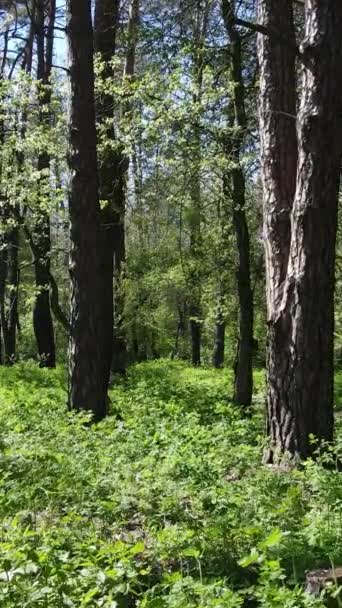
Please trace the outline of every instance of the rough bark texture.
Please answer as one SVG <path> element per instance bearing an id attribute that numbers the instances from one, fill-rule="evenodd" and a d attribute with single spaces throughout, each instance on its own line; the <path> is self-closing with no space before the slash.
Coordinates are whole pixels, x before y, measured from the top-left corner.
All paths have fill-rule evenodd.
<path id="1" fill-rule="evenodd" d="M 94 88 L 93 45 L 93 38 L 90 0 L 67 0 L 67 30 L 69 45 L 71 90 L 70 141 L 69 163 L 71 175 L 69 207 L 70 211 L 70 234 L 71 244 L 70 263 L 71 285 L 71 308 L 69 362 L 69 406 L 75 410 L 86 409 L 92 411 L 96 419 L 102 419 L 107 413 L 107 391 L 110 371 L 106 349 L 107 339 L 107 324 L 104 320 L 103 292 L 105 285 L 103 273 L 102 226 L 98 190 Z"/>
<path id="2" fill-rule="evenodd" d="M 267 363 L 267 435 L 271 436 L 273 421 L 272 410 L 275 391 L 278 391 L 279 417 L 282 408 L 281 404 L 286 398 L 286 388 L 282 383 L 289 359 L 289 340 L 288 327 L 275 323 L 275 310 L 281 301 L 286 277 L 291 237 L 291 214 L 295 192 L 297 159 L 296 116 L 295 38 L 292 6 L 288 0 L 258 0 L 258 22 L 268 28 L 279 30 L 279 40 L 262 34 L 258 36 L 258 52 L 260 72 L 259 117 L 260 122 L 261 160 L 263 189 L 265 261 L 266 265 L 266 289 L 268 332 Z M 280 39 L 288 38 L 289 44 L 284 44 Z M 264 458 L 271 459 L 271 453 Z"/>
<path id="3" fill-rule="evenodd" d="M 279 77 L 283 78 L 289 65 L 283 54 L 289 52 L 290 46 L 281 46 L 282 65 L 272 65 L 267 50 L 271 43 L 259 38 L 259 54 L 262 73 L 261 84 L 261 120 L 265 209 L 268 318 L 269 325 L 267 421 L 271 445 L 266 457 L 267 462 L 274 462 L 284 457 L 286 453 L 293 458 L 309 457 L 317 447 L 310 440 L 310 435 L 315 435 L 320 440 L 332 441 L 333 433 L 333 348 L 335 247 L 341 147 L 341 114 L 342 6 L 339 0 L 306 0 L 306 15 L 305 39 L 301 49 L 303 68 L 302 94 L 298 121 L 298 164 L 296 188 L 294 188 L 296 157 L 291 117 L 282 119 L 282 129 L 276 129 L 271 118 L 279 107 L 272 94 L 288 100 L 287 109 L 280 107 L 282 112 L 294 115 L 294 99 L 289 106 L 288 96 L 294 88 L 294 64 L 286 79 L 279 84 Z M 281 1 L 275 3 L 259 1 L 259 14 L 265 24 L 265 17 L 278 20 Z M 284 25 L 290 4 L 285 2 L 283 18 L 279 26 Z M 289 37 L 292 30 L 292 17 L 288 16 Z M 292 231 L 289 218 L 293 200 Z M 279 86 L 275 88 L 276 78 Z"/>
<path id="4" fill-rule="evenodd" d="M 226 141 L 225 150 L 232 167 L 229 172 L 231 181 L 231 195 L 233 207 L 233 220 L 237 243 L 238 258 L 237 277 L 239 304 L 239 342 L 235 368 L 234 401 L 239 404 L 249 406 L 252 400 L 253 382 L 253 322 L 254 318 L 253 297 L 250 274 L 250 241 L 245 209 L 245 178 L 241 163 L 241 158 L 243 143 L 247 128 L 247 122 L 245 104 L 245 89 L 242 70 L 241 43 L 241 38 L 234 22 L 234 8 L 233 3 L 227 0 L 223 0 L 222 6 L 225 25 L 230 39 L 231 79 L 234 84 L 232 96 L 234 134 Z"/>
<path id="5" fill-rule="evenodd" d="M 295 191 L 297 159 L 295 54 L 294 48 L 295 40 L 292 7 L 288 0 L 259 0 L 259 22 L 280 32 L 281 36 L 289 40 L 289 46 L 263 35 L 258 36 L 258 50 L 260 69 L 260 97 L 259 106 L 262 174 L 264 193 L 264 237 L 266 252 L 267 298 L 268 318 L 271 322 L 274 307 L 281 301 L 284 282 L 287 270 L 291 233 L 291 213 Z"/>
<path id="6" fill-rule="evenodd" d="M 38 353 L 41 367 L 54 367 L 56 362 L 54 330 L 49 298 L 50 268 L 51 244 L 49 213 L 46 209 L 46 199 L 49 183 L 50 156 L 44 149 L 39 155 L 38 162 L 38 170 L 41 176 L 39 181 L 38 206 L 32 216 L 32 252 L 34 256 L 34 262 L 36 289 L 36 295 L 33 312 L 33 325 L 38 349 Z M 56 5 L 55 0 L 50 0 L 48 6 L 47 30 L 45 33 L 45 5 L 44 0 L 36 0 L 36 12 L 37 68 L 37 74 L 39 86 L 40 124 L 48 126 L 51 118 L 49 111 L 51 99 L 50 79 L 51 75 L 53 51 L 53 31 L 55 19 Z"/>

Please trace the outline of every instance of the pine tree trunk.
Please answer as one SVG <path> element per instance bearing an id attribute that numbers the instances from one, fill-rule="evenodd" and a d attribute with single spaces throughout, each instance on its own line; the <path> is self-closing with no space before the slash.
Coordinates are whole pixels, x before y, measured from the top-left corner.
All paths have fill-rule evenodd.
<path id="1" fill-rule="evenodd" d="M 69 408 L 91 410 L 98 421 L 107 414 L 107 391 L 110 371 L 107 354 L 107 324 L 103 296 L 106 278 L 103 271 L 103 236 L 98 189 L 94 87 L 93 38 L 90 0 L 67 0 L 67 30 L 69 45 L 71 89 L 71 107 L 69 136 L 70 142 L 69 164 L 71 176 L 69 204 L 70 212 L 70 229 L 71 251 L 70 255 L 71 295 L 70 345 L 69 350 Z"/>
<path id="2" fill-rule="evenodd" d="M 282 383 L 290 357 L 289 344 L 290 338 L 287 326 L 275 323 L 275 310 L 281 301 L 286 277 L 289 255 L 291 232 L 291 213 L 295 191 L 297 158 L 296 117 L 295 39 L 292 5 L 286 0 L 279 0 L 276 7 L 273 0 L 258 0 L 258 20 L 261 25 L 279 32 L 278 41 L 272 36 L 258 35 L 258 52 L 260 72 L 259 117 L 260 122 L 261 162 L 263 189 L 264 240 L 265 246 L 267 319 L 268 323 L 267 368 L 267 435 L 271 437 L 273 424 L 272 408 L 279 409 L 278 417 L 282 408 L 281 403 L 287 399 L 286 390 Z M 264 456 L 266 461 L 272 461 L 272 451 Z M 275 390 L 279 391 L 278 399 L 274 401 Z M 288 44 L 284 44 L 284 39 L 288 40 Z"/>
<path id="3" fill-rule="evenodd" d="M 235 25 L 235 17 L 233 4 L 227 0 L 223 0 L 222 5 L 225 26 L 230 39 L 231 78 L 234 84 L 232 98 L 231 123 L 234 128 L 232 134 L 226 138 L 225 147 L 226 156 L 232 167 L 225 178 L 230 180 L 232 185 L 224 188 L 226 197 L 231 196 L 233 208 L 233 220 L 237 243 L 238 258 L 237 277 L 239 304 L 239 342 L 235 368 L 234 401 L 240 405 L 251 406 L 253 387 L 253 327 L 254 315 L 253 294 L 251 286 L 250 267 L 250 242 L 249 233 L 245 210 L 245 178 L 241 163 L 242 148 L 247 129 L 247 122 L 245 102 L 245 91 L 241 52 L 241 37 Z"/>
<path id="4" fill-rule="evenodd" d="M 294 56 L 291 63 L 283 55 L 294 51 L 294 45 L 277 47 L 283 61 L 276 66 L 266 52 L 270 44 L 264 37 L 259 39 L 259 54 L 262 72 L 261 83 L 262 98 L 261 115 L 266 237 L 266 258 L 268 274 L 268 320 L 269 324 L 267 417 L 270 448 L 265 457 L 266 462 L 277 462 L 287 455 L 293 459 L 310 457 L 318 445 L 311 442 L 311 434 L 321 441 L 331 441 L 333 434 L 333 348 L 335 247 L 342 134 L 341 127 L 342 89 L 340 69 L 342 57 L 342 7 L 339 0 L 323 0 L 319 3 L 308 1 L 306 14 L 305 39 L 301 49 L 303 72 L 301 104 L 298 119 L 298 160 L 297 181 L 295 189 L 296 149 L 291 116 L 295 113 L 294 90 Z M 287 36 L 291 42 L 292 19 L 289 13 L 290 4 L 286 2 L 282 7 L 289 16 Z M 265 19 L 265 6 L 271 3 L 261 1 L 259 15 Z M 279 2 L 270 17 L 271 21 L 279 18 Z M 292 232 L 290 225 L 290 213 L 293 199 Z M 290 64 L 292 70 L 283 81 Z M 284 13 L 280 26 L 286 24 Z M 273 85 L 278 78 L 278 89 Z"/>

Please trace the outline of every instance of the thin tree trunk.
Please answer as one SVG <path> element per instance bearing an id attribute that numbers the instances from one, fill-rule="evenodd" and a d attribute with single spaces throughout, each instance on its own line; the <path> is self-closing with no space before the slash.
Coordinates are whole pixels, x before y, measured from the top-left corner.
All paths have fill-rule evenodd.
<path id="1" fill-rule="evenodd" d="M 6 313 L 5 300 L 6 286 L 7 276 L 7 249 L 5 239 L 5 234 L 1 234 L 0 245 L 0 321 L 1 325 L 3 344 L 1 344 L 1 350 L 3 355 L 2 362 L 6 362 L 6 357 L 7 327 Z M 4 201 L 1 201 L 1 205 L 0 209 L 1 213 L 1 222 L 3 227 L 4 221 Z"/>
<path id="2" fill-rule="evenodd" d="M 122 149 L 118 158 L 115 195 L 117 203 L 117 221 L 115 225 L 114 277 L 115 281 L 114 304 L 114 334 L 112 368 L 113 373 L 125 373 L 127 368 L 127 342 L 124 324 L 124 304 L 125 300 L 123 290 L 123 266 L 126 255 L 125 232 L 126 192 L 129 167 L 129 159 Z M 134 82 L 136 55 L 136 49 L 138 38 L 140 10 L 140 0 L 132 0 L 130 6 L 127 37 L 128 41 L 124 72 L 124 86 L 129 88 L 122 105 L 121 112 L 122 118 L 128 118 L 132 109 L 130 86 Z"/>
<path id="3" fill-rule="evenodd" d="M 0 240 L 0 313 L 3 341 L 4 363 L 9 364 L 14 363 L 16 356 L 16 335 L 18 320 L 18 294 L 19 280 L 18 261 L 19 239 L 19 219 L 6 201 L 3 201 L 0 212 L 3 233 Z"/>
<path id="4" fill-rule="evenodd" d="M 105 138 L 102 155 L 99 159 L 98 169 L 100 190 L 100 199 L 105 202 L 102 212 L 102 221 L 104 233 L 104 248 L 103 271 L 106 277 L 105 290 L 103 296 L 105 307 L 105 317 L 108 329 L 107 334 L 106 355 L 109 365 L 111 365 L 113 350 L 113 309 L 114 259 L 116 243 L 116 228 L 119 221 L 119 215 L 117 208 L 122 206 L 122 200 L 125 192 L 120 192 L 117 181 L 119 176 L 118 166 L 120 161 L 120 155 L 116 151 L 113 145 L 115 139 L 114 124 L 114 99 L 112 94 L 101 93 L 96 100 L 96 111 L 98 124 L 107 124 L 105 131 Z M 114 71 L 112 63 L 116 48 L 116 36 L 119 6 L 119 0 L 96 0 L 95 9 L 95 24 L 94 35 L 95 51 L 100 54 L 101 60 L 104 64 L 102 78 L 114 80 Z"/>
<path id="5" fill-rule="evenodd" d="M 102 219 L 104 230 L 104 271 L 107 277 L 105 299 L 107 304 L 106 315 L 109 329 L 108 334 L 107 355 L 114 373 L 125 373 L 127 364 L 127 357 L 126 338 L 122 327 L 121 292 L 120 282 L 122 266 L 125 256 L 124 222 L 126 189 L 126 174 L 128 167 L 128 162 L 116 140 L 114 126 L 115 112 L 113 95 L 103 93 L 96 101 L 96 109 L 98 122 L 107 123 L 105 136 L 106 140 L 103 152 L 99 162 L 100 199 L 107 202 L 102 211 Z M 114 80 L 114 70 L 111 62 L 115 54 L 116 46 L 116 32 L 118 23 L 119 1 L 103 0 L 96 0 L 95 11 L 95 50 L 99 53 L 104 64 L 103 78 Z"/>
<path id="6" fill-rule="evenodd" d="M 18 289 L 19 283 L 18 260 L 19 238 L 19 218 L 17 206 L 10 205 L 5 194 L 0 202 L 0 214 L 2 226 L 2 232 L 0 238 L 0 322 L 2 331 L 3 345 L 3 356 L 2 361 L 7 364 L 11 364 L 15 361 L 16 353 L 16 333 L 18 321 Z M 0 79 L 4 79 L 4 71 L 7 60 L 8 42 L 8 33 L 5 32 L 5 42 L 2 60 Z M 3 145 L 5 140 L 5 130 L 4 119 L 1 117 L 0 126 L 0 145 Z M 2 166 L 0 172 L 2 174 Z"/>
<path id="7" fill-rule="evenodd" d="M 268 273 L 268 303 L 270 334 L 268 358 L 268 396 L 267 413 L 270 448 L 265 456 L 266 462 L 277 462 L 287 454 L 293 459 L 310 457 L 318 446 L 310 440 L 313 435 L 320 441 L 331 441 L 333 436 L 333 363 L 334 287 L 335 249 L 342 132 L 341 126 L 342 86 L 340 68 L 342 57 L 342 7 L 339 0 L 323 0 L 319 3 L 307 0 L 306 12 L 305 39 L 300 49 L 303 66 L 302 94 L 298 122 L 298 162 L 296 191 L 293 195 L 292 226 L 290 230 L 287 206 L 285 210 L 286 224 L 277 225 L 278 250 L 275 269 L 271 257 L 271 251 L 266 248 Z M 278 166 L 281 184 L 273 191 L 274 219 L 265 189 L 266 209 L 266 225 L 271 229 L 279 218 L 282 203 L 287 200 L 291 208 L 289 185 L 294 190 L 293 162 L 296 157 L 293 151 L 284 148 L 295 138 L 290 129 L 292 115 L 282 127 L 286 141 L 280 149 L 274 148 L 273 165 Z M 274 132 L 270 130 L 272 123 L 265 122 L 266 106 L 262 106 L 261 116 L 263 132 L 263 169 L 265 186 L 270 186 L 266 179 L 272 168 L 272 157 L 268 154 L 270 141 L 274 146 Z M 275 113 L 276 107 L 270 98 L 270 85 L 264 39 L 259 41 L 259 56 L 264 75 L 261 83 L 262 99 L 267 102 L 268 111 Z M 289 81 L 283 83 L 279 93 L 285 97 L 294 85 L 294 59 Z M 279 18 L 278 4 L 272 15 L 272 19 Z M 286 113 L 294 115 L 293 100 Z M 288 193 L 288 199 L 281 200 L 280 193 Z M 290 47 L 283 45 L 281 53 L 288 52 Z M 265 10 L 260 10 L 261 18 L 266 16 Z"/>
<path id="8" fill-rule="evenodd" d="M 224 365 L 225 343 L 225 337 L 226 323 L 222 317 L 221 311 L 219 311 L 217 318 L 215 334 L 215 339 L 213 355 L 213 366 L 217 369 L 221 369 Z"/>
<path id="9" fill-rule="evenodd" d="M 250 241 L 245 209 L 245 178 L 241 163 L 242 147 L 247 128 L 247 121 L 245 103 L 245 89 L 242 68 L 241 45 L 241 37 L 235 25 L 234 3 L 227 0 L 223 0 L 222 6 L 225 25 L 230 39 L 231 74 L 233 84 L 233 99 L 234 117 L 233 121 L 234 133 L 225 147 L 229 162 L 233 163 L 230 171 L 231 181 L 231 193 L 233 208 L 233 220 L 237 241 L 238 259 L 237 276 L 239 303 L 239 341 L 235 372 L 235 380 L 234 401 L 239 404 L 249 406 L 252 400 L 253 382 L 253 324 L 254 316 L 253 295 L 250 274 Z"/>
<path id="10" fill-rule="evenodd" d="M 107 328 L 102 297 L 105 286 L 105 279 L 103 271 L 103 236 L 98 189 L 94 87 L 93 38 L 90 0 L 67 0 L 67 32 L 69 45 L 71 92 L 71 108 L 69 137 L 70 143 L 69 164 L 71 176 L 69 201 L 71 250 L 70 255 L 71 295 L 70 342 L 69 353 L 69 407 L 78 410 L 84 409 L 92 411 L 97 421 L 107 414 L 107 391 L 110 371 L 106 349 L 107 339 Z"/>
<path id="11" fill-rule="evenodd" d="M 46 151 L 42 151 L 38 158 L 38 169 L 40 173 L 38 201 L 38 207 L 34 212 L 32 218 L 32 235 L 36 289 L 36 295 L 33 312 L 33 325 L 37 343 L 40 366 L 51 368 L 55 366 L 56 360 L 54 330 L 50 304 L 49 292 L 51 257 L 50 213 L 45 210 L 49 187 L 50 156 Z M 44 0 L 36 0 L 36 24 L 37 58 L 38 63 L 37 72 L 39 88 L 40 124 L 48 127 L 51 119 L 49 110 L 51 99 L 50 79 L 51 75 L 53 51 L 53 31 L 55 19 L 56 5 L 55 0 L 49 0 L 49 10 L 47 34 L 45 34 L 45 5 Z"/>
<path id="12" fill-rule="evenodd" d="M 202 218 L 201 189 L 201 138 L 199 117 L 196 116 L 193 125 L 193 150 L 190 186 L 191 207 L 190 220 L 190 249 L 189 253 L 190 261 L 189 286 L 190 290 L 189 313 L 189 320 L 191 343 L 191 359 L 193 366 L 201 365 L 201 340 L 202 318 L 201 293 L 201 282 L 202 242 L 201 228 Z M 208 24 L 209 5 L 206 1 L 204 6 L 198 1 L 193 44 L 193 75 L 195 91 L 193 95 L 193 101 L 195 106 L 200 103 L 202 95 L 204 62 L 204 47 Z"/>
<path id="13" fill-rule="evenodd" d="M 19 232 L 18 217 L 16 225 L 11 228 L 7 235 L 7 310 L 7 324 L 5 348 L 5 358 L 8 363 L 13 363 L 16 356 L 16 334 L 18 323 L 18 300 L 19 276 L 18 263 L 19 241 Z"/>
<path id="14" fill-rule="evenodd" d="M 201 202 L 200 179 L 200 160 L 198 156 L 194 161 L 193 174 L 191 178 L 191 197 L 192 205 L 190 223 L 190 261 L 191 267 L 189 277 L 190 296 L 189 311 L 189 320 L 191 343 L 191 360 L 193 365 L 197 366 L 201 364 L 201 278 L 200 270 L 202 251 L 201 226 Z M 200 142 L 199 129 L 195 125 L 195 154 L 199 155 Z"/>

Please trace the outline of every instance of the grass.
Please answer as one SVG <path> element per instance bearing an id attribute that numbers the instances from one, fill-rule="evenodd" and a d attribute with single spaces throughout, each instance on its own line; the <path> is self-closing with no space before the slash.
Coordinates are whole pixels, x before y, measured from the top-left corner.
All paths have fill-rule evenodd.
<path id="1" fill-rule="evenodd" d="M 67 412 L 64 370 L 38 370 L 34 364 L 20 364 L 10 369 L 0 368 L 0 485 L 1 550 L 0 555 L 0 604 L 2 608 L 30 607 L 179 608 L 233 608 L 239 606 L 292 607 L 323 606 L 323 598 L 311 599 L 302 591 L 306 569 L 342 563 L 342 491 L 339 472 L 323 467 L 320 461 L 306 463 L 302 470 L 281 473 L 260 465 L 263 445 L 263 372 L 255 372 L 255 414 L 245 419 L 229 400 L 232 378 L 229 372 L 190 368 L 180 362 L 161 361 L 134 366 L 125 381 L 121 381 L 111 392 L 113 411 L 107 420 L 95 426 L 86 425 L 87 416 L 76 416 Z M 341 407 L 342 374 L 336 377 L 336 402 Z M 336 451 L 341 452 L 342 433 L 338 430 Z"/>

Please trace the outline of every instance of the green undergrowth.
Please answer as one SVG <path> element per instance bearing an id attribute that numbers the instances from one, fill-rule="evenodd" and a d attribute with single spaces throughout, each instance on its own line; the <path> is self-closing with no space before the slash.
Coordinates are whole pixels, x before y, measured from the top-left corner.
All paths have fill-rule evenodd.
<path id="1" fill-rule="evenodd" d="M 341 474 L 333 467 L 323 467 L 321 461 L 308 463 L 299 471 L 277 471 L 261 465 L 263 442 L 263 372 L 255 372 L 255 397 L 251 415 L 245 416 L 228 400 L 232 389 L 230 372 L 188 368 L 183 362 L 162 361 L 133 366 L 126 380 L 120 380 L 111 392 L 112 412 L 106 421 L 90 426 L 86 415 L 78 416 L 66 412 L 66 384 L 63 370 L 38 370 L 34 364 L 20 364 L 10 369 L 0 369 L 0 521 L 0 608 L 48 607 L 159 608 L 311 607 L 324 605 L 323 598 L 310 599 L 302 589 L 306 570 L 342 563 L 342 495 Z M 337 378 L 337 403 L 341 406 L 342 375 Z M 337 433 L 336 451 L 342 452 L 342 433 Z M 329 457 L 333 466 L 336 452 Z"/>

